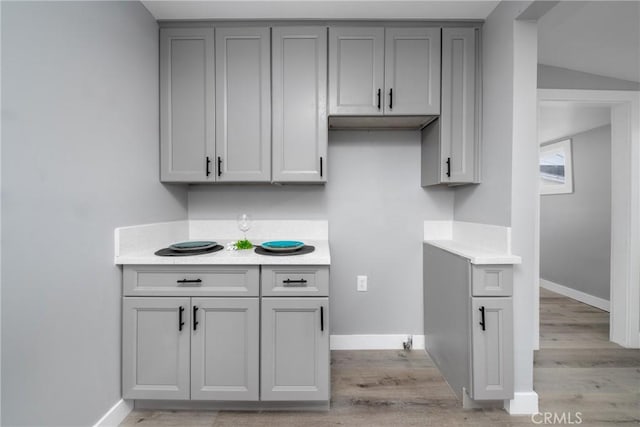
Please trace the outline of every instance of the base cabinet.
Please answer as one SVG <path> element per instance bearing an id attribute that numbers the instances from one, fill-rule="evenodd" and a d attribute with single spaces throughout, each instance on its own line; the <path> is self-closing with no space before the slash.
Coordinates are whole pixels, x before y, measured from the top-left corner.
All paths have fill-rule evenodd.
<path id="1" fill-rule="evenodd" d="M 317 400 L 329 400 L 329 349 L 328 298 L 264 298 L 262 302 L 262 334 L 261 399 L 266 401 Z"/>
<path id="2" fill-rule="evenodd" d="M 463 389 L 472 400 L 499 400 L 512 399 L 514 391 L 514 370 L 512 278 L 512 265 L 472 265 L 467 259 L 425 243 L 423 252 L 424 260 L 423 274 L 424 288 L 424 325 L 426 349 L 458 397 L 464 401 Z"/>
<path id="3" fill-rule="evenodd" d="M 131 399 L 204 400 L 258 400 L 259 334 L 259 298 L 199 298 L 125 297 L 123 303 L 123 398 Z"/>

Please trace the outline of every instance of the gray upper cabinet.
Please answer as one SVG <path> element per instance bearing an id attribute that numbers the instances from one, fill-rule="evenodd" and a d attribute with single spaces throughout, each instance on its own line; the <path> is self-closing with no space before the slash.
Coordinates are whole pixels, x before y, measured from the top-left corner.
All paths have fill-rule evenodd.
<path id="1" fill-rule="evenodd" d="M 213 28 L 161 28 L 160 33 L 160 98 L 161 182 L 206 182 L 215 179 L 210 165 L 215 153 L 214 140 L 214 34 Z"/>
<path id="2" fill-rule="evenodd" d="M 480 179 L 479 153 L 480 135 L 480 93 L 479 30 L 475 28 L 443 28 L 442 33 L 442 108 L 441 117 L 425 128 L 422 135 L 422 185 L 478 183 Z"/>
<path id="3" fill-rule="evenodd" d="M 383 113 L 382 106 L 382 95 L 384 80 L 384 27 L 331 27 L 329 33 L 329 115 L 378 115 Z"/>
<path id="4" fill-rule="evenodd" d="M 289 297 L 285 298 L 262 298 L 261 347 L 262 354 L 261 367 L 261 399 L 265 401 L 328 401 L 330 396 L 328 298 L 304 298 Z"/>
<path id="5" fill-rule="evenodd" d="M 329 33 L 329 115 L 437 115 L 440 111 L 440 28 L 331 27 Z"/>
<path id="6" fill-rule="evenodd" d="M 436 115 L 440 113 L 440 28 L 385 28 L 385 88 L 384 111 L 386 115 Z"/>
<path id="7" fill-rule="evenodd" d="M 216 89 L 216 179 L 220 182 L 269 182 L 271 178 L 271 86 L 270 63 L 270 30 L 266 27 L 243 27 L 233 28 L 221 27 L 215 29 L 216 46 L 215 50 L 216 62 L 215 83 Z"/>
<path id="8" fill-rule="evenodd" d="M 327 136 L 327 27 L 293 27 L 274 27 L 272 34 L 272 89 L 273 127 L 272 150 L 273 182 L 326 182 Z"/>

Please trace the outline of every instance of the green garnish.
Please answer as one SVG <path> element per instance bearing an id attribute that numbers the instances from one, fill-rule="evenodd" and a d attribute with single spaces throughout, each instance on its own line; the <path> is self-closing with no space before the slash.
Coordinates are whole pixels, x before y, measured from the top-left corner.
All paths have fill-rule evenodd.
<path id="1" fill-rule="evenodd" d="M 235 244 L 236 249 L 242 250 L 243 249 L 251 249 L 253 248 L 253 244 L 248 240 L 244 239 L 242 240 L 238 240 Z"/>

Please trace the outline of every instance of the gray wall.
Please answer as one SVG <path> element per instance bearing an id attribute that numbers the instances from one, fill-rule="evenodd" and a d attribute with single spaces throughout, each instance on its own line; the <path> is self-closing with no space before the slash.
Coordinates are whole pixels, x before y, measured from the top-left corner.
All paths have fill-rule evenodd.
<path id="1" fill-rule="evenodd" d="M 604 126 L 572 136 L 572 146 L 574 190 L 573 194 L 541 195 L 540 228 L 540 274 L 542 278 L 609 301 L 610 288 L 611 191 L 611 126 Z"/>
<path id="2" fill-rule="evenodd" d="M 157 25 L 145 8 L 138 2 L 70 2 L 60 3 L 2 2 L 2 311 L 2 425 L 92 425 L 120 399 L 120 310 L 121 280 L 119 268 L 114 265 L 113 229 L 118 226 L 186 218 L 186 189 L 163 187 L 158 180 L 158 48 Z"/>
<path id="3" fill-rule="evenodd" d="M 513 97 L 513 86 L 507 83 L 513 81 L 513 36 L 505 37 L 506 26 L 511 25 L 502 8 L 494 11 L 483 26 L 482 35 L 482 76 L 483 80 L 482 117 L 481 172 L 481 185 L 459 186 L 455 192 L 455 203 L 454 216 L 455 220 L 507 226 L 511 225 L 511 173 Z"/>
<path id="4" fill-rule="evenodd" d="M 260 219 L 328 219 L 332 259 L 331 272 L 331 334 L 422 334 L 422 240 L 424 219 L 452 219 L 453 192 L 447 189 L 424 189 L 420 187 L 420 134 L 416 131 L 375 132 L 357 131 L 332 131 L 329 138 L 328 183 L 324 186 L 277 186 L 263 185 L 211 186 L 192 186 L 189 193 L 189 218 L 194 219 L 230 219 L 245 211 Z M 369 276 L 369 292 L 356 292 L 356 274 Z"/>
<path id="5" fill-rule="evenodd" d="M 640 83 L 603 76 L 557 67 L 542 64 L 538 64 L 538 82 L 537 87 L 543 89 L 570 89 L 593 90 L 628 90 L 635 91 L 640 90 Z"/>

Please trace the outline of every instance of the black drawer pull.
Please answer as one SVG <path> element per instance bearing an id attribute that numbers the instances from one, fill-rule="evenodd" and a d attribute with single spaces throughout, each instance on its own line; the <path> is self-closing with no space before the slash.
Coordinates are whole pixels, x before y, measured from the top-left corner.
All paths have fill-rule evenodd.
<path id="1" fill-rule="evenodd" d="M 393 90 L 391 87 L 389 94 L 390 99 L 389 102 L 389 109 L 391 110 L 393 107 Z"/>
<path id="2" fill-rule="evenodd" d="M 301 287 L 306 286 L 307 280 L 305 279 L 294 280 L 288 279 L 283 280 L 284 287 L 294 287 L 298 286 Z"/>
<path id="3" fill-rule="evenodd" d="M 482 328 L 483 332 L 484 331 L 486 330 L 485 323 L 485 307 L 483 306 L 479 308 L 479 310 L 481 313 L 481 320 L 479 323 Z"/>
<path id="4" fill-rule="evenodd" d="M 200 279 L 180 279 L 182 280 L 177 280 L 177 283 L 181 284 L 194 283 L 202 283 L 202 280 Z"/>
<path id="5" fill-rule="evenodd" d="M 209 156 L 206 156 L 206 177 L 210 176 L 210 165 L 211 161 Z"/>
<path id="6" fill-rule="evenodd" d="M 183 316 L 184 308 L 185 307 L 181 306 L 179 308 L 179 331 L 182 331 L 182 327 L 184 326 Z"/>
<path id="7" fill-rule="evenodd" d="M 222 160 L 220 156 L 218 156 L 217 159 L 217 174 L 219 178 L 222 174 Z"/>
<path id="8" fill-rule="evenodd" d="M 451 177 L 451 159 L 452 158 L 448 157 L 446 162 L 447 168 L 446 176 L 449 177 Z"/>
<path id="9" fill-rule="evenodd" d="M 381 89 L 379 88 L 377 92 L 377 109 L 380 110 L 381 108 Z"/>
<path id="10" fill-rule="evenodd" d="M 198 310 L 198 307 L 194 305 L 193 308 L 193 330 L 195 331 L 197 328 L 198 323 L 197 319 L 196 314 Z"/>
<path id="11" fill-rule="evenodd" d="M 320 323 L 321 331 L 324 331 L 324 308 L 322 305 L 320 308 Z"/>

